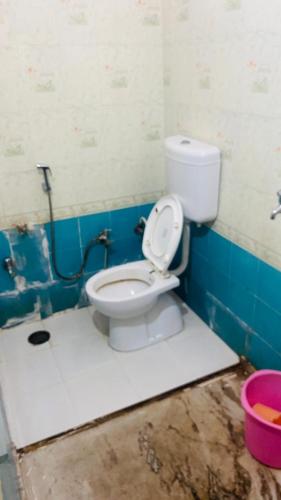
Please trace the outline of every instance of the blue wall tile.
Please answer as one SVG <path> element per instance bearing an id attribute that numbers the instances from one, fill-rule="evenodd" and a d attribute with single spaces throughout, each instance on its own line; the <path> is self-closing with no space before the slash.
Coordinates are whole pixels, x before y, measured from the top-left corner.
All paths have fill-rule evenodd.
<path id="1" fill-rule="evenodd" d="M 190 256 L 190 279 L 194 281 L 195 281 L 204 288 L 208 290 L 210 281 L 209 268 L 208 262 L 206 258 L 195 252 L 193 252 Z"/>
<path id="2" fill-rule="evenodd" d="M 20 300 L 20 315 L 24 317 L 26 314 L 30 314 L 34 312 L 37 308 L 38 301 L 39 297 L 39 290 L 36 288 L 32 288 L 21 291 L 19 296 Z"/>
<path id="3" fill-rule="evenodd" d="M 21 318 L 39 308 L 42 317 L 46 317 L 54 312 L 60 311 L 74 306 L 81 307 L 87 305 L 87 298 L 83 288 L 87 279 L 95 273 L 104 268 L 104 248 L 101 244 L 91 250 L 84 274 L 79 281 L 64 282 L 56 274 L 53 268 L 50 241 L 50 223 L 43 226 L 37 225 L 26 235 L 19 235 L 15 229 L 0 233 L 0 259 L 11 255 L 15 255 L 19 275 L 25 278 L 27 288 L 23 290 L 16 290 L 16 283 L 0 265 L 0 325 L 5 325 L 10 318 Z M 67 219 L 55 222 L 57 264 L 60 272 L 68 276 L 79 271 L 82 261 L 82 256 L 90 239 L 96 236 L 103 228 L 112 229 L 110 236 L 114 241 L 109 249 L 109 266 L 142 259 L 141 245 L 142 241 L 140 237 L 134 234 L 134 228 L 140 216 L 147 216 L 154 204 L 146 204 L 141 206 Z M 46 254 L 45 238 L 47 237 L 50 253 Z"/>
<path id="4" fill-rule="evenodd" d="M 196 282 L 191 280 L 186 286 L 181 286 L 178 290 L 177 288 L 175 292 L 180 293 L 181 298 L 186 301 L 193 311 L 199 316 L 209 325 L 209 302 L 208 298 L 207 291 Z M 181 278 L 181 283 L 183 281 Z"/>
<path id="5" fill-rule="evenodd" d="M 66 276 L 71 276 L 69 275 L 76 274 L 80 270 L 81 262 L 82 262 L 81 249 L 78 247 L 75 248 L 67 247 L 65 249 L 56 251 L 56 257 L 57 267 L 60 273 Z M 51 265 L 53 277 L 56 280 L 60 279 L 56 274 L 53 266 L 52 259 L 51 261 Z"/>
<path id="6" fill-rule="evenodd" d="M 61 220 L 55 222 L 55 236 L 56 248 L 58 251 L 62 251 L 66 248 L 80 248 L 80 243 L 78 225 L 78 218 L 71 218 L 69 219 Z M 49 223 L 45 225 L 45 228 L 49 244 L 49 250 L 51 251 L 50 225 Z"/>
<path id="7" fill-rule="evenodd" d="M 9 291 L 14 289 L 15 285 L 14 281 L 3 267 L 3 260 L 8 257 L 11 257 L 11 250 L 7 235 L 3 232 L 0 232 L 0 292 L 3 291 Z"/>
<path id="8" fill-rule="evenodd" d="M 4 326 L 8 321 L 14 318 L 17 318 L 21 316 L 21 305 L 18 292 L 9 292 L 11 293 L 0 294 L 0 327 Z"/>
<path id="9" fill-rule="evenodd" d="M 144 217 L 147 219 L 149 216 L 152 209 L 154 205 L 154 203 L 149 203 L 137 207 L 137 214 L 138 220 L 140 217 Z"/>
<path id="10" fill-rule="evenodd" d="M 170 269 L 172 270 L 177 268 L 180 264 L 182 259 L 182 239 L 179 245 L 175 255 L 170 265 Z M 140 244 L 142 247 L 142 238 L 140 237 L 139 236 L 140 240 Z"/>
<path id="11" fill-rule="evenodd" d="M 281 356 L 275 351 L 261 338 L 257 335 L 254 334 L 249 337 L 249 341 L 248 348 L 246 352 L 246 355 L 251 361 L 257 369 L 272 369 L 281 370 Z"/>
<path id="12" fill-rule="evenodd" d="M 181 286 L 178 291 L 180 295 L 206 323 L 210 325 L 238 354 L 247 353 L 253 364 L 256 360 L 262 368 L 262 360 L 266 360 L 266 366 L 270 365 L 269 354 L 274 352 L 271 368 L 276 365 L 276 356 L 281 350 L 281 294 L 277 292 L 281 289 L 281 273 L 231 242 L 207 228 L 198 228 L 192 224 L 192 235 L 189 266 L 187 270 L 181 278 Z M 261 354 L 258 358 L 258 349 L 263 347 L 264 343 L 268 346 L 267 357 Z M 247 351 L 247 342 L 253 348 Z M 250 342 L 252 335 L 254 340 Z"/>
<path id="13" fill-rule="evenodd" d="M 15 228 L 9 231 L 9 236 L 13 251 L 14 260 L 15 260 L 17 274 L 18 274 L 24 277 L 28 283 L 36 282 L 40 282 L 44 283 L 50 279 L 49 268 L 49 259 L 45 256 L 43 248 L 43 239 L 44 237 L 43 226 L 37 225 L 31 231 L 26 234 L 20 235 Z"/>
<path id="14" fill-rule="evenodd" d="M 212 267 L 208 262 L 208 268 L 207 275 L 209 284 L 208 287 L 208 291 L 218 299 L 226 306 L 230 305 L 229 304 L 230 284 L 228 276 L 219 271 L 216 267 Z"/>
<path id="15" fill-rule="evenodd" d="M 219 304 L 215 301 L 210 301 L 209 324 L 212 329 L 239 355 L 245 355 L 246 344 L 246 340 L 248 332 L 243 326 L 239 320 L 228 310 L 224 307 Z"/>
<path id="16" fill-rule="evenodd" d="M 112 239 L 114 240 L 133 237 L 134 233 L 134 229 L 139 219 L 138 211 L 137 207 L 131 207 L 125 209 L 115 210 L 110 213 L 110 223 L 112 230 Z"/>
<path id="17" fill-rule="evenodd" d="M 209 252 L 209 238 L 208 238 L 210 230 L 208 227 L 204 226 L 198 226 L 195 224 L 191 224 L 191 253 L 195 252 L 206 258 L 208 258 Z"/>
<path id="18" fill-rule="evenodd" d="M 124 264 L 128 262 L 136 261 L 144 258 L 142 254 L 141 247 L 141 243 L 140 239 L 136 236 L 132 236 L 131 238 L 126 238 L 119 240 L 114 241 L 111 248 L 110 252 L 109 263 L 110 267 L 113 266 Z"/>
<path id="19" fill-rule="evenodd" d="M 37 297 L 35 289 L 28 289 L 21 292 L 16 291 L 4 294 L 5 293 L 0 294 L 0 328 L 8 324 L 11 320 L 14 325 L 17 321 L 22 322 L 27 315 L 34 312 L 37 300 Z"/>
<path id="20" fill-rule="evenodd" d="M 90 273 L 88 272 L 94 273 L 104 268 L 105 249 L 103 245 L 99 244 L 91 249 L 87 262 L 85 269 L 85 273 Z M 109 246 L 109 262 L 112 249 Z M 82 251 L 85 252 L 85 248 L 83 248 Z"/>
<path id="21" fill-rule="evenodd" d="M 230 271 L 230 260 L 231 242 L 221 236 L 213 231 L 209 231 L 208 236 L 208 258 L 210 265 L 214 267 L 224 275 L 228 276 Z"/>
<path id="22" fill-rule="evenodd" d="M 279 352 L 281 356 L 281 314 L 279 314 L 258 299 L 257 298 L 255 302 L 254 321 L 254 328 L 257 333 L 262 337 L 264 341 L 273 346 L 275 351 Z"/>
<path id="23" fill-rule="evenodd" d="M 71 284 L 67 284 L 60 282 L 55 284 L 50 287 L 50 297 L 52 308 L 53 313 L 65 310 L 66 309 L 75 307 L 79 302 L 80 295 L 81 289 L 78 283 Z"/>
<path id="24" fill-rule="evenodd" d="M 253 295 L 249 290 L 238 283 L 234 281 L 229 281 L 229 295 L 228 306 L 234 314 L 248 325 L 252 327 L 254 318 L 254 303 L 255 299 Z"/>
<path id="25" fill-rule="evenodd" d="M 255 293 L 257 289 L 258 275 L 258 270 L 259 260 L 253 255 L 234 244 L 232 244 L 231 249 L 230 274 L 230 278 L 234 281 L 249 289 L 253 293 Z"/>
<path id="26" fill-rule="evenodd" d="M 196 282 L 207 291 L 211 292 L 212 294 L 220 300 L 227 306 L 229 302 L 229 278 L 225 275 L 220 272 L 217 268 L 211 266 L 208 260 L 204 257 L 200 255 L 193 251 L 190 258 L 190 274 L 191 280 Z"/>
<path id="27" fill-rule="evenodd" d="M 268 304 L 271 308 L 277 311 L 281 312 L 281 272 L 274 268 L 263 262 L 260 262 L 258 274 L 258 281 L 257 296 L 262 300 Z"/>

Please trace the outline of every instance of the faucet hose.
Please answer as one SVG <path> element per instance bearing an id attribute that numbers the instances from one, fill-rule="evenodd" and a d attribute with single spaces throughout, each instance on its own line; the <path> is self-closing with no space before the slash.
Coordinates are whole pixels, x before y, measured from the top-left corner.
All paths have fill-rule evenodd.
<path id="1" fill-rule="evenodd" d="M 79 270 L 75 273 L 67 276 L 61 273 L 58 268 L 56 254 L 56 239 L 54 217 L 53 212 L 53 208 L 51 194 L 51 190 L 47 190 L 46 193 L 48 197 L 49 210 L 50 218 L 50 228 L 51 250 L 51 255 L 53 267 L 56 274 L 59 278 L 65 281 L 71 282 L 72 281 L 76 281 L 80 279 L 83 273 L 88 260 L 89 255 L 92 248 L 98 244 L 98 238 L 96 237 L 90 240 L 85 249 L 83 256 L 81 265 Z"/>

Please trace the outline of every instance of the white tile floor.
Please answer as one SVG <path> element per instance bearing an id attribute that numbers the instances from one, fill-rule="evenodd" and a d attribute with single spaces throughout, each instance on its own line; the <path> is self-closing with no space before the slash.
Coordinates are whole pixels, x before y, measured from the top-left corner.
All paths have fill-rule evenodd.
<path id="1" fill-rule="evenodd" d="M 11 434 L 16 447 L 20 448 L 86 423 L 94 419 L 132 405 L 238 363 L 238 357 L 190 310 L 185 307 L 185 330 L 171 339 L 139 351 L 124 353 L 114 351 L 108 346 L 107 337 L 95 326 L 100 318 L 96 315 L 93 321 L 94 312 L 92 308 L 68 311 L 43 321 L 27 324 L 3 331 L 0 336 L 0 377 L 6 411 Z M 40 346 L 33 346 L 26 341 L 29 334 L 40 329 L 47 330 L 52 334 L 49 342 Z"/>

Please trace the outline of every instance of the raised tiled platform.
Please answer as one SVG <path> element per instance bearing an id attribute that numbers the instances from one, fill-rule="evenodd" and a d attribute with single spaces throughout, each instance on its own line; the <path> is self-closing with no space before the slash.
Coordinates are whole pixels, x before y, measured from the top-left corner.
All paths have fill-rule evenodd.
<path id="1" fill-rule="evenodd" d="M 107 336 L 99 331 L 94 323 L 93 316 L 97 325 L 99 319 L 92 309 L 71 310 L 34 323 L 28 323 L 3 332 L 0 336 L 0 350 L 1 356 L 0 373 L 6 411 L 12 438 L 17 448 L 21 448 L 36 442 L 61 433 L 100 417 L 107 415 L 186 384 L 197 379 L 234 365 L 239 361 L 237 355 L 202 322 L 197 315 L 182 304 L 185 316 L 185 328 L 183 332 L 167 341 L 152 346 L 142 350 L 129 353 L 114 352 L 108 345 Z M 33 346 L 26 341 L 30 333 L 40 329 L 47 329 L 51 334 L 50 341 L 40 346 Z"/>

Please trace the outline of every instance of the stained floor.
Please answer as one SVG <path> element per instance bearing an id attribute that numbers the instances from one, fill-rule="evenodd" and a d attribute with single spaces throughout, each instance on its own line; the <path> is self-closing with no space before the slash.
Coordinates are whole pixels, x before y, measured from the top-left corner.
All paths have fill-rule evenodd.
<path id="1" fill-rule="evenodd" d="M 253 459 L 245 448 L 243 437 L 243 414 L 239 400 L 241 384 L 247 374 L 244 369 L 239 368 L 234 371 L 182 390 L 117 416 L 96 426 L 62 438 L 24 454 L 19 461 L 26 500 L 179 500 L 184 499 L 207 500 L 281 500 L 281 472 L 264 467 Z"/>

